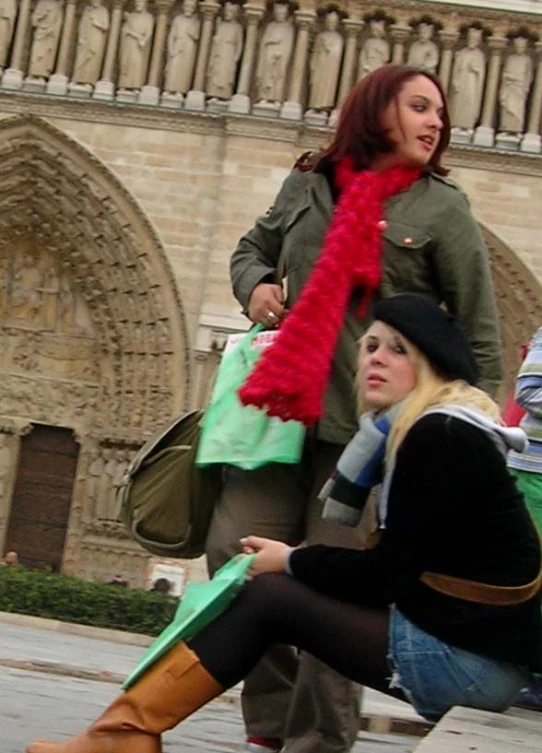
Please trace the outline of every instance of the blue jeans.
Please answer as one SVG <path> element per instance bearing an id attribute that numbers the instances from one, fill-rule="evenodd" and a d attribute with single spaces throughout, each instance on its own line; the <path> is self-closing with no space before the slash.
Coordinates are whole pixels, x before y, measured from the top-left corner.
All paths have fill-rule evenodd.
<path id="1" fill-rule="evenodd" d="M 529 676 L 527 668 L 481 656 L 446 643 L 418 628 L 405 617 L 396 607 L 392 607 L 390 614 L 389 643 L 391 664 L 394 670 L 390 688 L 399 686 L 420 715 L 431 721 L 438 721 L 451 707 L 458 705 L 501 712 L 511 705 L 519 690 L 527 684 Z"/>

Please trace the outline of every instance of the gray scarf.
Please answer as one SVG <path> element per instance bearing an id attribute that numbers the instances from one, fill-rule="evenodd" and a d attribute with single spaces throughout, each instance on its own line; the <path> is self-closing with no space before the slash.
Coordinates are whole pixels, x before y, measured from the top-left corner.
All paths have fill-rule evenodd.
<path id="1" fill-rule="evenodd" d="M 388 506 L 388 497 L 394 470 L 394 461 L 384 470 L 383 464 L 387 440 L 391 426 L 402 406 L 402 402 L 396 404 L 386 411 L 377 415 L 373 412 L 362 415 L 359 422 L 360 428 L 348 445 L 339 459 L 336 469 L 319 494 L 319 499 L 324 502 L 323 518 L 354 527 L 360 523 L 362 513 L 372 487 L 381 483 L 378 505 L 379 528 L 385 528 Z M 455 417 L 479 428 L 490 436 L 499 451 L 505 456 L 511 448 L 520 453 L 527 449 L 528 443 L 524 430 L 514 427 L 501 426 L 485 414 L 471 408 L 450 404 L 432 408 L 421 415 L 418 420 L 424 416 L 439 413 Z"/>

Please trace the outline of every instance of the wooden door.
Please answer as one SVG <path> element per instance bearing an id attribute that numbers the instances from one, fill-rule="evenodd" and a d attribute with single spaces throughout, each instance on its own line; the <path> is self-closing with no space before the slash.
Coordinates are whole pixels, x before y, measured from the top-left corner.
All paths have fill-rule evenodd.
<path id="1" fill-rule="evenodd" d="M 39 425 L 34 425 L 32 431 L 22 438 L 19 463 L 8 525 L 5 549 L 17 551 L 21 565 L 33 568 L 49 568 L 58 573 L 61 567 L 73 489 L 79 447 L 69 429 Z"/>

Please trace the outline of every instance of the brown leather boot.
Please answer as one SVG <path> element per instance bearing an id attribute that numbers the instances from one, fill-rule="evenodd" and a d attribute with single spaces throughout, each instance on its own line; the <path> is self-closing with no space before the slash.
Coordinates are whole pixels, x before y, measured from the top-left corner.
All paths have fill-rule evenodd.
<path id="1" fill-rule="evenodd" d="M 224 690 L 202 666 L 197 655 L 184 643 L 180 643 L 166 654 L 126 692 L 117 698 L 94 724 L 78 736 L 61 743 L 36 741 L 27 748 L 25 753 L 162 753 L 160 733 L 173 727 Z"/>

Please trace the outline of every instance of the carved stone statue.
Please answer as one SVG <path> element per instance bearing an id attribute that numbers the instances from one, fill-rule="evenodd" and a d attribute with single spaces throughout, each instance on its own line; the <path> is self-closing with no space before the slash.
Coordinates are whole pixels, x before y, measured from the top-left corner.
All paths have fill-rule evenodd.
<path id="1" fill-rule="evenodd" d="M 58 275 L 54 266 L 51 266 L 44 270 L 42 292 L 42 324 L 46 329 L 53 330 L 56 328 L 57 321 L 57 302 L 59 287 L 59 282 Z"/>
<path id="2" fill-rule="evenodd" d="M 182 7 L 182 13 L 177 15 L 172 22 L 168 38 L 164 90 L 169 93 L 182 95 L 189 91 L 191 86 L 201 28 L 201 22 L 197 12 L 198 0 L 183 0 Z"/>
<path id="3" fill-rule="evenodd" d="M 15 318 L 34 320 L 41 308 L 42 304 L 41 290 L 42 286 L 42 275 L 35 258 L 29 253 L 25 254 L 20 263 L 15 269 L 13 275 L 11 297 L 11 313 Z"/>
<path id="4" fill-rule="evenodd" d="M 5 67 L 7 60 L 7 56 L 12 38 L 14 29 L 17 12 L 17 0 L 0 0 L 0 70 Z"/>
<path id="5" fill-rule="evenodd" d="M 62 0 L 38 0 L 31 17 L 31 24 L 33 30 L 32 42 L 28 72 L 30 78 L 46 79 L 53 73 L 63 18 Z"/>
<path id="6" fill-rule="evenodd" d="M 408 57 L 408 64 L 429 73 L 435 74 L 436 72 L 439 59 L 439 49 L 436 43 L 432 40 L 435 25 L 423 22 L 418 24 L 417 29 L 418 38 L 412 44 L 409 50 Z"/>
<path id="7" fill-rule="evenodd" d="M 294 30 L 289 3 L 282 0 L 276 0 L 273 4 L 273 19 L 267 24 L 260 43 L 258 64 L 256 74 L 257 100 L 261 102 L 282 102 L 288 67 L 292 53 L 294 41 Z"/>
<path id="8" fill-rule="evenodd" d="M 68 276 L 61 277 L 59 286 L 57 310 L 57 317 L 58 327 L 61 331 L 68 332 L 73 328 L 75 321 L 75 301 Z"/>
<path id="9" fill-rule="evenodd" d="M 72 78 L 73 83 L 94 85 L 100 76 L 110 22 L 108 9 L 102 5 L 102 0 L 90 0 L 90 4 L 84 8 L 79 24 L 75 63 Z"/>
<path id="10" fill-rule="evenodd" d="M 104 468 L 105 464 L 99 448 L 90 456 L 85 478 L 86 503 L 85 507 L 88 513 L 96 517 L 96 511 L 99 494 L 99 485 L 104 473 Z"/>
<path id="11" fill-rule="evenodd" d="M 147 0 L 135 0 L 135 11 L 124 13 L 124 20 L 121 31 L 120 54 L 120 69 L 118 85 L 120 89 L 139 90 L 144 85 L 147 71 L 154 24 L 154 17 L 147 9 Z"/>
<path id="12" fill-rule="evenodd" d="M 385 21 L 380 19 L 373 19 L 369 22 L 370 36 L 363 45 L 358 62 L 358 80 L 387 63 L 390 59 L 390 47 L 389 43 L 386 39 L 386 28 Z"/>
<path id="13" fill-rule="evenodd" d="M 524 125 L 526 101 L 533 78 L 533 65 L 531 56 L 527 53 L 528 39 L 522 36 L 518 36 L 513 39 L 513 52 L 507 57 L 503 69 L 499 97 L 500 110 L 499 125 L 499 131 L 514 134 L 521 133 Z"/>
<path id="14" fill-rule="evenodd" d="M 343 36 L 337 31 L 340 21 L 340 16 L 334 9 L 326 13 L 324 20 L 324 30 L 317 34 L 310 60 L 309 97 L 309 110 L 317 111 L 322 110 L 331 110 L 335 104 L 337 89 L 344 45 Z"/>
<path id="15" fill-rule="evenodd" d="M 480 49 L 483 37 L 482 30 L 475 27 L 469 27 L 467 34 L 467 44 L 456 53 L 452 74 L 451 87 L 451 123 L 454 127 L 465 130 L 472 130 L 475 126 L 480 115 L 486 71 L 486 60 L 484 52 Z"/>
<path id="16" fill-rule="evenodd" d="M 115 492 L 114 485 L 114 481 L 116 466 L 116 461 L 113 448 L 107 447 L 102 448 L 102 459 L 103 465 L 101 475 L 97 480 L 96 493 L 94 512 L 96 519 L 102 519 L 110 517 L 110 512 L 113 505 L 114 507 L 114 496 Z"/>
<path id="17" fill-rule="evenodd" d="M 224 100 L 230 99 L 233 93 L 238 62 L 241 55 L 243 44 L 243 27 L 237 19 L 240 8 L 239 4 L 225 0 L 222 19 L 218 19 L 212 44 L 207 74 L 206 94 L 211 97 Z"/>

